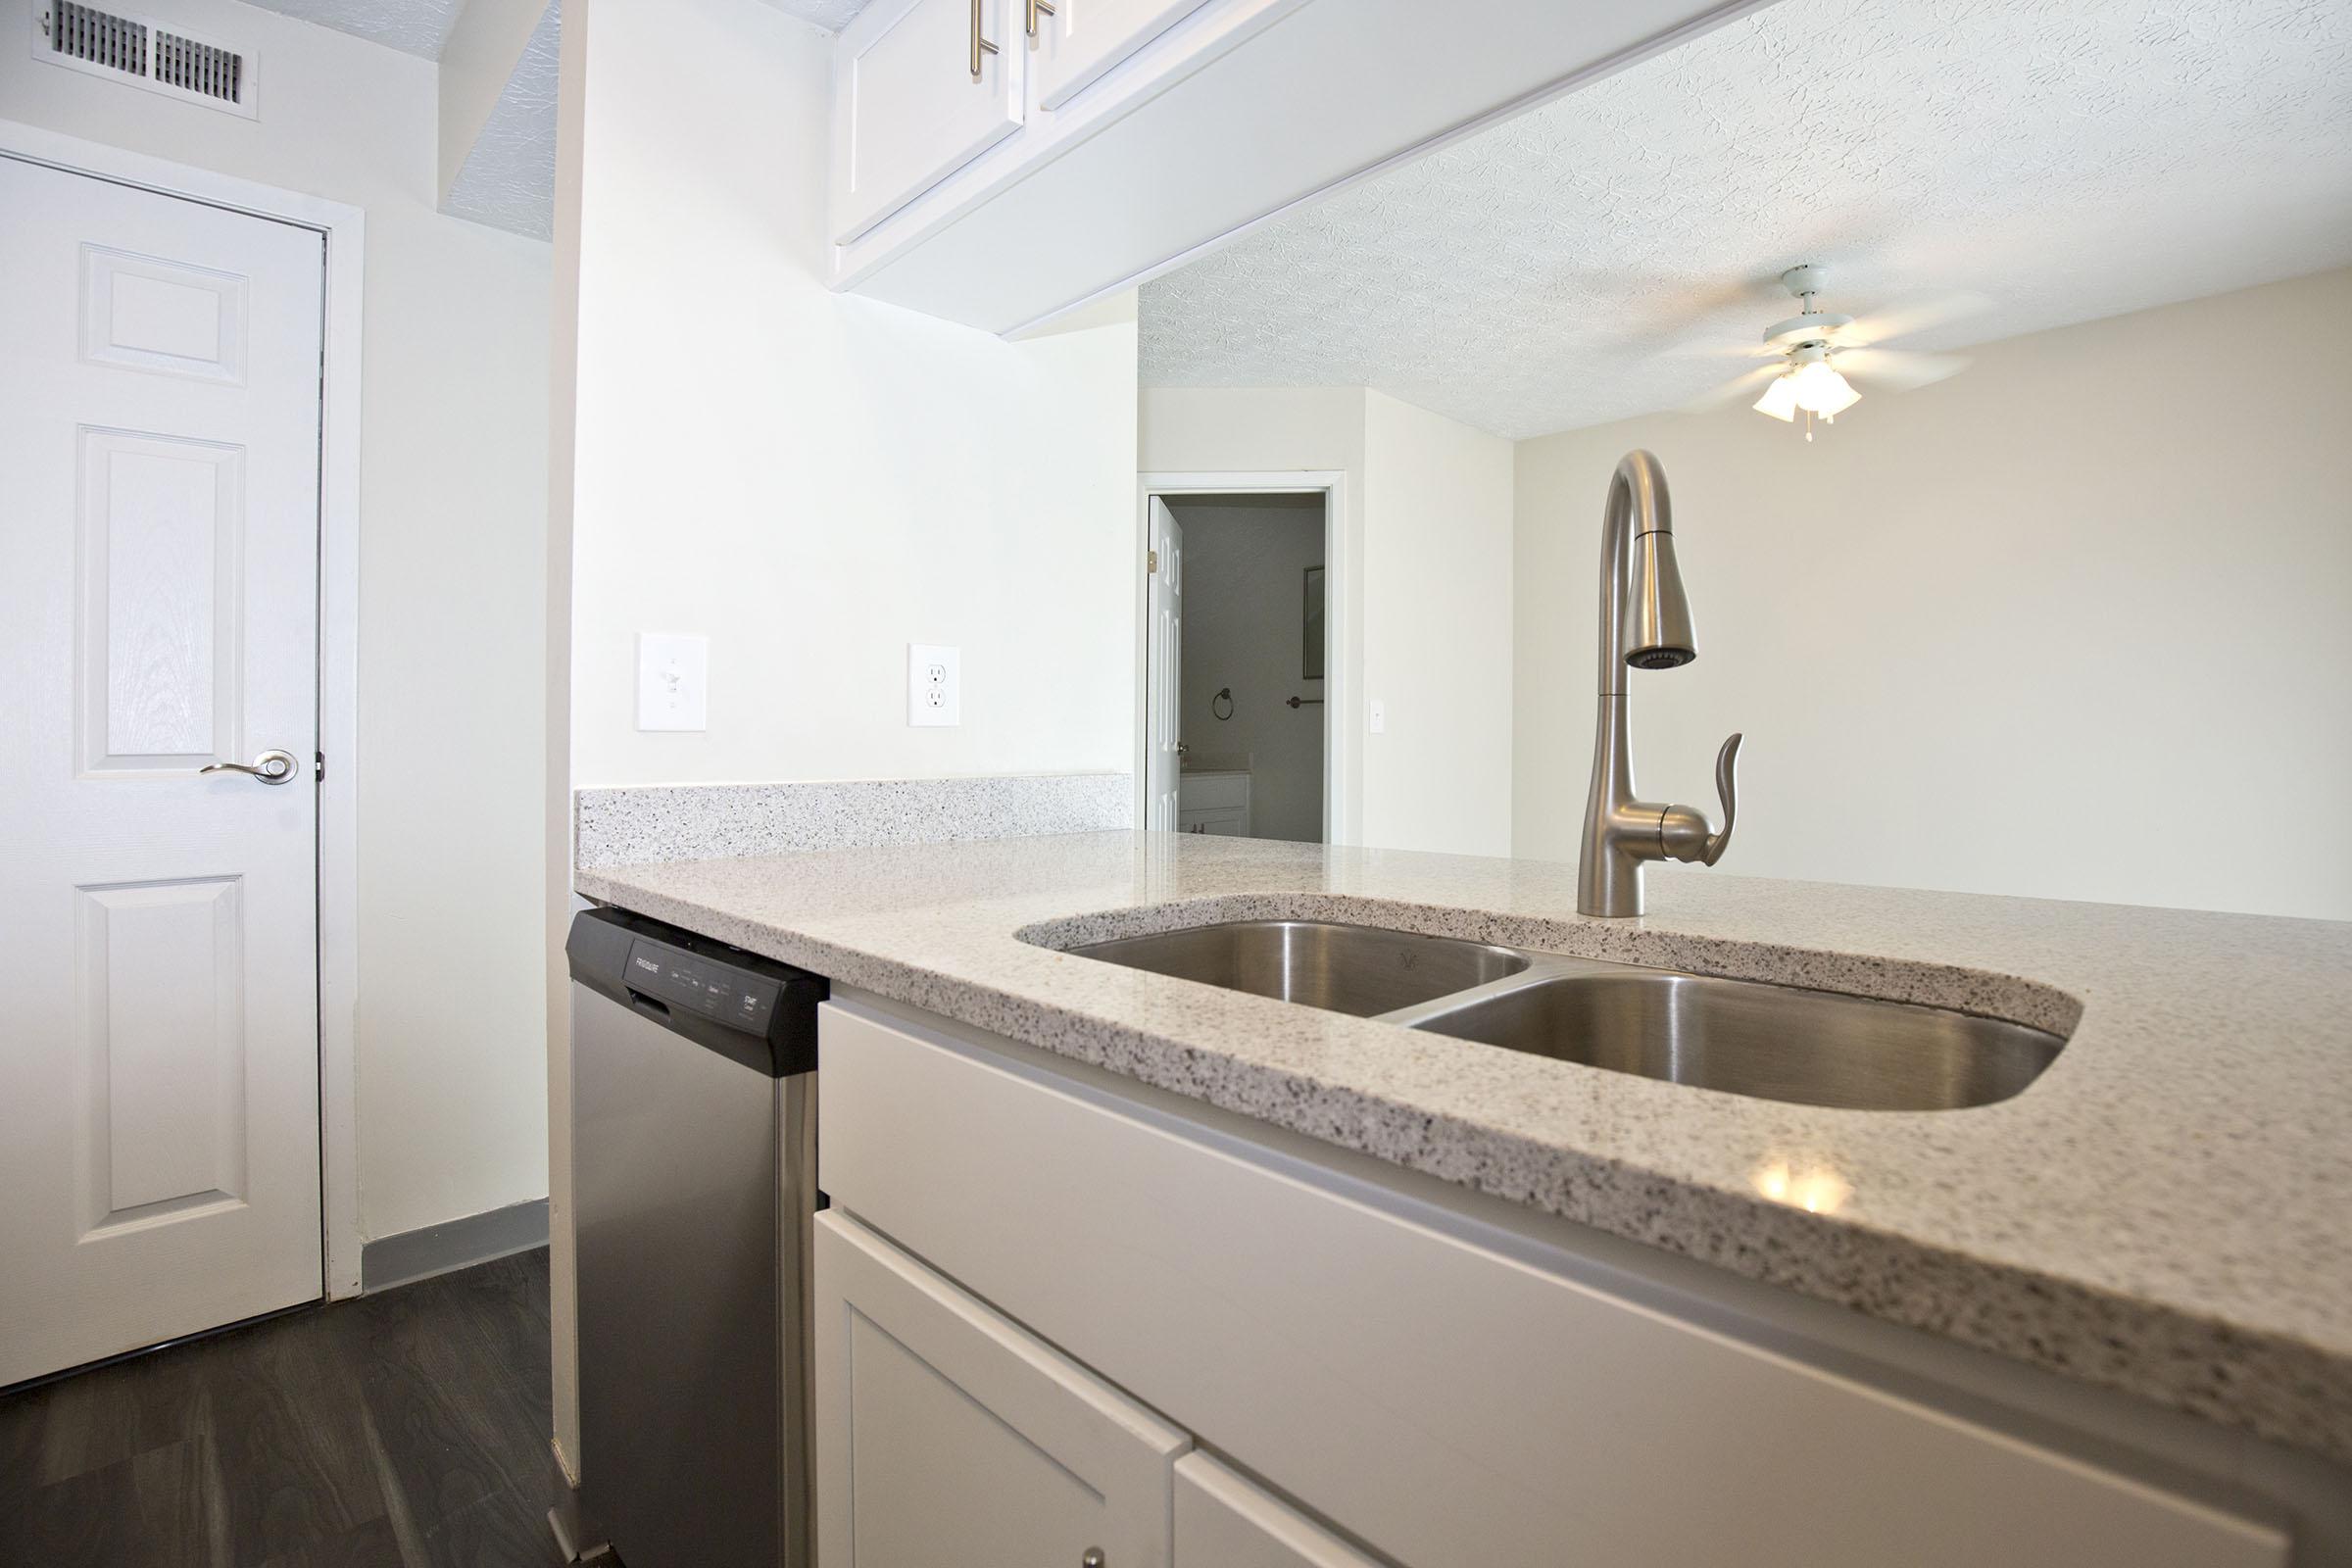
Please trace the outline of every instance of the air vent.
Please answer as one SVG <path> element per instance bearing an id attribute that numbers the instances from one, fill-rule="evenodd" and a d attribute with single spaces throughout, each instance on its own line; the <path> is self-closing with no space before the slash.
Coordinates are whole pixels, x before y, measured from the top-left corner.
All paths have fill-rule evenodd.
<path id="1" fill-rule="evenodd" d="M 257 120 L 252 55 L 144 17 L 111 12 L 72 0 L 50 0 L 35 8 L 34 54 L 51 63 Z"/>

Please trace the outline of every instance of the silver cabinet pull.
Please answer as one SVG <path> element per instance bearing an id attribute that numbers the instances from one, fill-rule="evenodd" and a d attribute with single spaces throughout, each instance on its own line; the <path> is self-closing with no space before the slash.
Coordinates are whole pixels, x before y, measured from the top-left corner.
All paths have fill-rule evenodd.
<path id="1" fill-rule="evenodd" d="M 971 0 L 970 19 L 970 74 L 975 84 L 983 79 L 983 56 L 998 54 L 998 46 L 982 35 L 984 0 Z"/>
<path id="2" fill-rule="evenodd" d="M 1100 1547 L 1090 1547 L 1082 1555 L 1080 1568 L 1104 1568 L 1105 1556 Z"/>
<path id="3" fill-rule="evenodd" d="M 1040 36 L 1040 15 L 1050 17 L 1057 14 L 1055 7 L 1048 0 L 1027 0 L 1026 33 L 1032 40 Z"/>
<path id="4" fill-rule="evenodd" d="M 198 769 L 200 775 L 227 772 L 244 774 L 269 785 L 281 785 L 291 781 L 299 769 L 299 761 L 290 752 L 274 749 L 261 753 L 250 765 L 232 762 L 217 762 Z"/>

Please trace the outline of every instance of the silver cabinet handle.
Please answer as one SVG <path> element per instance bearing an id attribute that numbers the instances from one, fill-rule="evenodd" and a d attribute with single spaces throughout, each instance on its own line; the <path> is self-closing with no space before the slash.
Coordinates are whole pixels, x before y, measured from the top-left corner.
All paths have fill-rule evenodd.
<path id="1" fill-rule="evenodd" d="M 1082 1555 L 1080 1568 L 1104 1568 L 1105 1560 L 1104 1554 L 1100 1547 L 1090 1547 Z"/>
<path id="2" fill-rule="evenodd" d="M 198 769 L 199 775 L 226 772 L 245 774 L 269 785 L 281 785 L 291 781 L 299 769 L 298 760 L 290 753 L 283 750 L 273 749 L 261 753 L 251 765 L 231 762 L 217 762 Z"/>
<path id="3" fill-rule="evenodd" d="M 1048 0 L 1027 0 L 1027 14 L 1026 30 L 1029 37 L 1035 40 L 1040 34 L 1040 15 L 1050 17 L 1057 14 L 1054 5 Z"/>
<path id="4" fill-rule="evenodd" d="M 975 84 L 983 79 L 983 56 L 998 54 L 998 46 L 982 36 L 984 0 L 971 0 L 970 19 L 970 51 L 969 64 L 971 76 Z"/>

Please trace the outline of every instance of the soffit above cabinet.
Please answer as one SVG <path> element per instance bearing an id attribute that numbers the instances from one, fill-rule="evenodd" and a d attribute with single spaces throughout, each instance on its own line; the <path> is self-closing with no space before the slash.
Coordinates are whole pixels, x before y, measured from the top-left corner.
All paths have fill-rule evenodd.
<path id="1" fill-rule="evenodd" d="M 439 210 L 530 238 L 547 239 L 552 235 L 558 116 L 562 0 L 538 0 L 540 17 Z M 439 63 L 466 5 L 488 0 L 252 0 L 263 9 L 344 32 L 415 56 Z M 863 10 L 870 0 L 765 0 L 773 9 L 835 32 Z"/>
<path id="2" fill-rule="evenodd" d="M 250 0 L 262 8 L 343 31 L 414 55 L 438 61 L 453 24 L 469 0 Z M 870 0 L 765 0 L 776 9 L 836 32 L 859 13 Z"/>
<path id="3" fill-rule="evenodd" d="M 1955 348 L 2352 263 L 2352 13 L 2340 0 L 1942 0 L 1899 6 L 1866 0 L 1788 0 L 1269 223 L 1144 289 L 1143 382 L 1155 386 L 1368 386 L 1513 439 L 1673 408 L 1737 371 L 1764 322 L 1791 313 L 1777 273 L 1795 263 L 1827 264 L 1830 307 L 1859 315 L 1905 296 L 1965 289 L 1991 297 L 1998 310 L 1901 341 L 1904 348 Z"/>

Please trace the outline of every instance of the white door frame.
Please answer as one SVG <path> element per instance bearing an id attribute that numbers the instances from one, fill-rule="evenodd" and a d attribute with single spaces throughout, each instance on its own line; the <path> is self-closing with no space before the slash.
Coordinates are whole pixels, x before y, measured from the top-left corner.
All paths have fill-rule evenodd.
<path id="1" fill-rule="evenodd" d="M 1151 742 L 1148 674 L 1150 614 L 1148 560 L 1151 499 L 1222 494 L 1320 494 L 1324 495 L 1325 567 L 1324 843 L 1353 844 L 1355 826 L 1346 784 L 1353 772 L 1355 734 L 1346 716 L 1353 712 L 1354 679 L 1348 658 L 1353 564 L 1347 549 L 1346 472 L 1338 470 L 1269 470 L 1223 472 L 1145 472 L 1139 474 L 1136 569 L 1137 640 L 1135 706 L 1137 823 L 1148 821 L 1148 753 Z"/>
<path id="2" fill-rule="evenodd" d="M 318 789 L 318 944 L 319 1113 L 323 1293 L 329 1299 L 353 1296 L 360 1291 L 361 1255 L 355 1083 L 357 981 L 358 621 L 364 213 L 358 207 L 276 188 L 0 118 L 0 155 L 310 228 L 324 237 L 318 581 L 318 745 L 328 763 Z"/>

